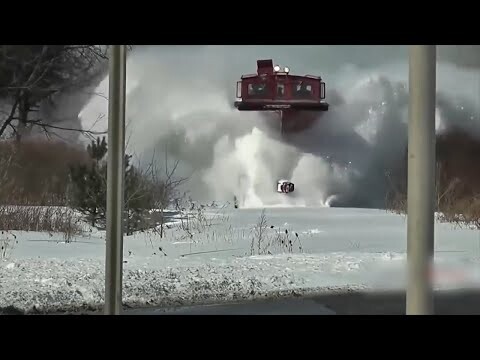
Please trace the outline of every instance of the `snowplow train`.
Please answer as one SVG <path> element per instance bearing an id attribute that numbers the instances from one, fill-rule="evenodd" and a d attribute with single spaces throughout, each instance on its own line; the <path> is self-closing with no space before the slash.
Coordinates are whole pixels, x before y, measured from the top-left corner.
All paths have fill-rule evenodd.
<path id="1" fill-rule="evenodd" d="M 320 118 L 322 113 L 328 111 L 329 105 L 326 101 L 326 90 L 325 83 L 320 76 L 306 75 L 302 76 L 291 74 L 289 67 L 274 66 L 272 58 L 265 60 L 257 60 L 257 74 L 242 75 L 241 80 L 237 82 L 236 99 L 233 106 L 240 111 L 251 111 L 276 113 L 275 121 L 279 123 L 279 129 L 281 136 L 287 136 L 288 134 L 307 130 Z M 277 193 L 288 194 L 294 192 L 295 186 L 291 181 L 281 179 L 277 181 Z"/>
<path id="2" fill-rule="evenodd" d="M 330 105 L 325 101 L 326 93 L 325 84 L 319 76 L 308 75 L 300 76 L 291 74 L 288 67 L 283 68 L 278 65 L 273 66 L 273 59 L 257 60 L 257 74 L 241 75 L 241 80 L 237 82 L 236 100 L 233 105 L 240 111 L 278 112 L 279 117 L 281 134 L 302 131 L 309 128 L 322 112 L 328 111 Z"/>

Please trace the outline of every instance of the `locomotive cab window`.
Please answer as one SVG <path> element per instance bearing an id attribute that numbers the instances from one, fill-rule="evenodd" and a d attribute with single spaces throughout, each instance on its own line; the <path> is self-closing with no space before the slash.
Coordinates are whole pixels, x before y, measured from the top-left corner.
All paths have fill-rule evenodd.
<path id="1" fill-rule="evenodd" d="M 277 97 L 284 97 L 285 95 L 285 84 L 281 83 L 280 83 L 278 84 L 277 85 Z"/>
<path id="2" fill-rule="evenodd" d="M 303 83 L 298 83 L 293 86 L 293 96 L 298 97 L 311 97 L 312 95 L 312 85 Z"/>
<path id="3" fill-rule="evenodd" d="M 260 84 L 248 84 L 248 95 L 253 96 L 266 95 L 267 91 L 267 87 L 266 84 L 262 83 L 258 83 Z"/>

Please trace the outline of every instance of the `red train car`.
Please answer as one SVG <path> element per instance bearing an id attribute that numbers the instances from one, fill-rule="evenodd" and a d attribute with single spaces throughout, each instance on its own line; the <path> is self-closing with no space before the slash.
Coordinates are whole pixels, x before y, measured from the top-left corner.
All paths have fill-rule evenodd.
<path id="1" fill-rule="evenodd" d="M 325 84 L 319 76 L 306 75 L 302 76 L 290 74 L 289 67 L 282 68 L 278 65 L 274 66 L 272 60 L 257 60 L 257 74 L 243 75 L 237 83 L 237 92 L 234 106 L 240 111 L 279 111 L 280 115 L 282 132 L 300 130 L 309 126 L 318 116 L 318 112 L 328 111 L 329 105 L 325 100 L 326 95 Z"/>

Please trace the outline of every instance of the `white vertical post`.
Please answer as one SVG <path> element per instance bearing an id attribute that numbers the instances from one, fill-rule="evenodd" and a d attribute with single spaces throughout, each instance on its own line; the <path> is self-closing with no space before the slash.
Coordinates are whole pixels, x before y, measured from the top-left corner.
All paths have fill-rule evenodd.
<path id="1" fill-rule="evenodd" d="M 109 105 L 108 128 L 108 159 L 107 182 L 107 196 L 106 219 L 107 217 L 105 292 L 105 307 L 104 311 L 106 315 L 119 315 L 122 311 L 122 286 L 123 264 L 123 221 L 124 199 L 124 179 L 125 129 L 126 83 L 126 45 L 111 45 L 111 50 L 109 62 Z"/>
<path id="2" fill-rule="evenodd" d="M 408 204 L 407 247 L 408 277 L 406 307 L 407 315 L 433 314 L 433 292 L 431 280 L 431 271 L 433 267 L 434 233 L 435 163 L 435 113 L 436 91 L 436 45 L 415 45 L 410 47 L 409 62 L 409 94 L 410 98 L 408 136 Z"/>

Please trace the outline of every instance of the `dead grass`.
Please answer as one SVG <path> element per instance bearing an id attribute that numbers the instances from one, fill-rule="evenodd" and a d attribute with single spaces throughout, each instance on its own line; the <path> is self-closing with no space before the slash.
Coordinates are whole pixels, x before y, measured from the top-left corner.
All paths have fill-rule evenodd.
<path id="1" fill-rule="evenodd" d="M 242 228 L 236 228 L 230 224 L 230 216 L 222 211 L 229 205 L 221 206 L 212 205 L 212 206 L 190 203 L 189 207 L 179 208 L 174 218 L 169 218 L 170 223 L 165 225 L 162 237 L 159 223 L 156 229 L 145 230 L 139 231 L 145 234 L 146 245 L 152 247 L 152 255 L 167 256 L 164 250 L 156 241 L 163 240 L 186 244 L 188 248 L 182 256 L 188 256 L 207 252 L 212 253 L 226 251 L 236 251 L 244 248 L 243 244 L 251 244 L 245 255 L 269 255 L 287 253 L 303 253 L 303 246 L 299 234 L 291 229 L 280 226 L 271 225 L 264 209 L 260 214 L 256 224 L 252 227 Z M 210 250 L 198 250 L 199 245 L 204 246 L 209 244 Z"/>
<path id="2" fill-rule="evenodd" d="M 250 248 L 250 255 L 262 255 L 280 253 L 294 253 L 303 251 L 303 247 L 298 233 L 290 230 L 274 226 L 275 225 L 268 225 L 268 221 L 266 216 L 265 209 L 263 209 L 253 230 Z"/>
<path id="3" fill-rule="evenodd" d="M 214 205 L 210 206 L 195 203 L 186 197 L 183 201 L 177 203 L 175 210 L 177 213 L 177 218 L 174 223 L 165 227 L 173 234 L 172 238 L 176 241 L 187 241 L 191 244 L 203 241 L 217 241 L 222 239 L 226 242 L 231 243 L 233 238 L 232 233 L 233 229 L 230 225 L 226 232 L 217 232 L 215 227 L 230 221 L 230 217 L 223 211 L 227 205 L 218 207 Z M 162 228 L 166 225 L 162 223 L 154 231 L 160 238 L 165 237 L 167 232 Z"/>
<path id="4" fill-rule="evenodd" d="M 45 206 L 47 207 L 29 206 L 0 205 L 0 229 L 6 233 L 14 230 L 21 231 L 31 231 L 55 233 L 62 233 L 66 242 L 70 242 L 74 236 L 82 233 L 83 229 L 81 220 L 74 211 L 68 208 L 63 207 Z"/>
<path id="5" fill-rule="evenodd" d="M 440 214 L 437 220 L 454 223 L 460 226 L 472 226 L 480 230 L 480 169 L 478 165 L 480 157 L 480 141 L 465 133 L 458 131 L 454 131 L 437 137 L 436 156 L 436 211 Z M 387 176 L 390 189 L 386 197 L 386 210 L 405 215 L 407 208 L 407 156 L 398 168 L 396 172 Z"/>
<path id="6" fill-rule="evenodd" d="M 34 231 L 56 233 L 62 233 L 66 242 L 70 242 L 73 236 L 82 233 L 82 226 L 81 221 L 74 211 L 64 206 L 67 202 L 68 174 L 70 164 L 77 162 L 87 161 L 86 152 L 64 143 L 35 140 L 27 140 L 18 144 L 11 141 L 0 141 L 0 229 L 6 234 L 12 234 L 12 231 Z"/>

